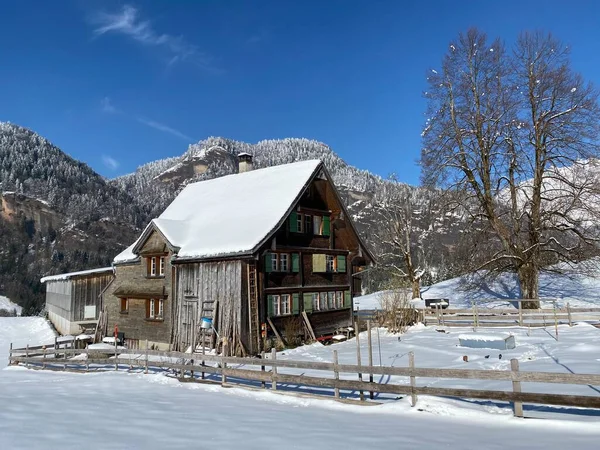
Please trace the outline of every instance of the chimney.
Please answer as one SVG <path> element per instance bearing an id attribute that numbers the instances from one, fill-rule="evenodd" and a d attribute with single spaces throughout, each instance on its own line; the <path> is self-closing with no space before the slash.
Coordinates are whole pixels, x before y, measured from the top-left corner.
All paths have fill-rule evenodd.
<path id="1" fill-rule="evenodd" d="M 248 172 L 253 170 L 253 156 L 247 153 L 240 153 L 239 155 L 238 153 L 239 167 L 239 173 Z"/>

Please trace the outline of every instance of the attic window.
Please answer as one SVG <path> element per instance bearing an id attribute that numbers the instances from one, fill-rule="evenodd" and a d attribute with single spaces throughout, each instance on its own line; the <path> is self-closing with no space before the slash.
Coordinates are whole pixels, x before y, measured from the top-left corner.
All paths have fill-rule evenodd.
<path id="1" fill-rule="evenodd" d="M 151 256 L 147 258 L 147 273 L 149 277 L 164 277 L 165 271 L 165 256 Z"/>

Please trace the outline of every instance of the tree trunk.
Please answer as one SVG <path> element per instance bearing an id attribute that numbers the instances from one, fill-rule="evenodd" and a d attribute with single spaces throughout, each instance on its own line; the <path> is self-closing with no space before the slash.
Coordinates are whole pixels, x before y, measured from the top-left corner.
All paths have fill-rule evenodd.
<path id="1" fill-rule="evenodd" d="M 517 271 L 521 294 L 521 298 L 528 301 L 523 301 L 522 306 L 523 309 L 536 309 L 540 307 L 539 298 L 539 270 L 534 264 L 530 262 L 519 267 Z"/>
<path id="2" fill-rule="evenodd" d="M 420 280 L 418 279 L 413 279 L 411 283 L 412 287 L 412 298 L 420 298 Z"/>

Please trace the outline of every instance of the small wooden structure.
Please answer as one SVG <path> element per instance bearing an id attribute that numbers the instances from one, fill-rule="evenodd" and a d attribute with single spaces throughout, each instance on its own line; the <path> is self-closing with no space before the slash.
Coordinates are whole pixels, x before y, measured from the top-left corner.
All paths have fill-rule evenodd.
<path id="1" fill-rule="evenodd" d="M 101 312 L 101 296 L 102 292 L 114 278 L 112 266 L 97 269 L 61 274 L 42 278 L 41 282 L 46 285 L 46 309 L 48 317 L 58 332 L 64 335 L 76 335 L 86 331 L 93 334 Z"/>

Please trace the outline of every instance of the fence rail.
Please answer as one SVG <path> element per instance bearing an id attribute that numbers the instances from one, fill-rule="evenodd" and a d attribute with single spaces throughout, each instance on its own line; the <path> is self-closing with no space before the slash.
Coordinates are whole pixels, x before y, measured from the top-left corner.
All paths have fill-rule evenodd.
<path id="1" fill-rule="evenodd" d="M 450 327 L 454 326 L 493 327 L 513 326 L 538 327 L 557 326 L 561 324 L 572 326 L 574 322 L 586 322 L 594 324 L 600 324 L 600 308 L 571 308 L 569 304 L 564 308 L 540 309 L 521 309 L 519 304 L 519 309 L 501 308 L 480 308 L 475 304 L 472 309 L 460 308 L 454 309 L 428 308 L 422 309 L 423 322 L 428 325 L 441 325 Z"/>
<path id="2" fill-rule="evenodd" d="M 206 373 L 219 376 L 222 384 L 232 384 L 232 379 L 259 382 L 264 388 L 269 383 L 271 389 L 277 390 L 278 384 L 319 387 L 333 389 L 335 398 L 340 398 L 340 390 L 410 395 L 413 407 L 417 401 L 417 395 L 426 395 L 512 402 L 515 416 L 523 417 L 522 403 L 529 403 L 592 408 L 600 409 L 600 396 L 566 395 L 550 393 L 521 392 L 521 383 L 544 383 L 600 386 L 600 374 L 581 374 L 519 371 L 518 360 L 511 360 L 511 370 L 478 370 L 427 368 L 414 367 L 414 356 L 411 351 L 408 367 L 388 367 L 357 364 L 337 364 L 337 352 L 333 350 L 333 362 L 314 362 L 277 359 L 276 353 L 257 358 L 224 357 L 216 355 L 210 355 L 130 349 L 83 349 L 70 348 L 54 349 L 52 345 L 21 348 L 17 349 L 10 347 L 9 365 L 21 364 L 36 369 L 82 371 L 80 372 L 137 367 L 145 371 L 170 369 L 177 372 L 180 379 L 189 381 L 204 378 Z M 485 390 L 418 386 L 416 380 L 422 378 L 494 380 L 512 382 L 512 391 Z M 408 377 L 409 384 L 397 384 L 367 381 L 362 381 L 362 374 Z M 278 373 L 279 368 L 325 371 L 331 373 L 333 377 Z M 359 375 L 358 380 L 340 379 L 340 373 Z M 161 361 L 151 360 L 151 356 L 165 358 Z M 74 360 L 70 357 L 84 355 L 83 359 Z M 36 356 L 31 355 L 32 349 Z"/>

